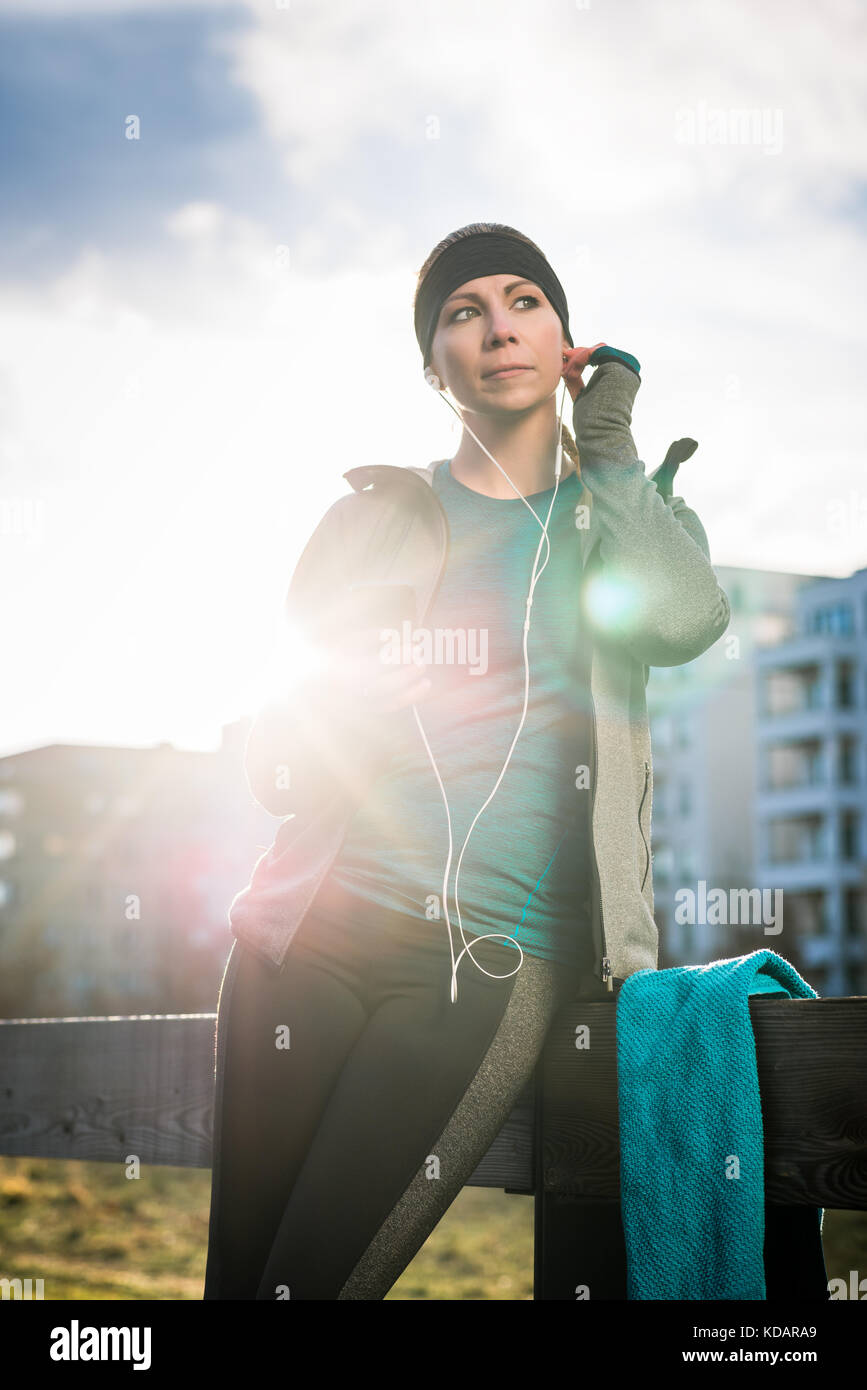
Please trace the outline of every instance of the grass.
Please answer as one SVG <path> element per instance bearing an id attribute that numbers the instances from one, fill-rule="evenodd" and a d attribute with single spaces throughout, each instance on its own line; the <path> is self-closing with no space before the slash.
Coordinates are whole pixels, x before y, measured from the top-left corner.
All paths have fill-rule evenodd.
<path id="1" fill-rule="evenodd" d="M 139 1179 L 127 1179 L 121 1165 L 84 1161 L 0 1157 L 0 1277 L 43 1278 L 45 1300 L 118 1299 L 201 1300 L 207 1252 L 211 1170 L 145 1166 Z M 533 1299 L 533 1199 L 485 1188 L 465 1188 L 386 1297 L 390 1299 Z"/>
<path id="2" fill-rule="evenodd" d="M 122 1166 L 84 1161 L 0 1157 L 0 1277 L 44 1278 L 45 1300 L 201 1300 L 206 1262 L 211 1175 L 209 1170 L 161 1167 L 145 1168 L 137 1180 L 126 1179 Z M 465 1188 L 386 1297 L 391 1300 L 533 1300 L 533 1199 L 488 1188 Z M 843 1277 L 848 1284 L 850 1268 L 867 1278 L 867 1212 L 828 1211 L 825 1216 L 824 1245 L 828 1278 Z"/>

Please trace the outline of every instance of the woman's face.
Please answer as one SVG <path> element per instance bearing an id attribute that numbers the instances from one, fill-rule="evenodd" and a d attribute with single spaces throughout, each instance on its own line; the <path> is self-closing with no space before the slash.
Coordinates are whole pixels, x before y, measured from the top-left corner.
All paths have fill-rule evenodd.
<path id="1" fill-rule="evenodd" d="M 540 287 L 518 275 L 506 273 L 477 278 L 462 285 L 442 304 L 433 341 L 428 373 L 436 374 L 462 408 L 483 414 L 527 410 L 553 394 L 561 381 L 563 352 L 570 350 L 559 317 Z M 524 369 L 508 375 L 493 375 L 497 369 L 519 363 Z"/>

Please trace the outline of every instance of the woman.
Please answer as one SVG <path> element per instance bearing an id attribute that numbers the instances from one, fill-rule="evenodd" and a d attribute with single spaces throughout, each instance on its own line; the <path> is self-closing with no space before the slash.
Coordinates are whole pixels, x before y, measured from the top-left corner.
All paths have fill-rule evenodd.
<path id="1" fill-rule="evenodd" d="M 636 359 L 602 345 L 574 350 L 562 286 L 535 242 L 501 224 L 472 224 L 440 241 L 419 273 L 414 322 L 429 382 L 461 405 L 465 429 L 455 458 L 422 468 L 361 467 L 346 474 L 355 491 L 330 507 L 297 563 L 286 613 L 322 661 L 260 712 L 249 737 L 245 765 L 254 796 L 285 821 L 229 913 L 235 939 L 219 994 L 211 1220 L 205 1298 L 383 1299 L 471 1175 L 531 1077 L 556 1012 L 576 994 L 609 991 L 634 970 L 657 964 L 649 853 L 650 765 L 644 690 L 649 665 L 691 660 L 722 633 L 730 612 L 710 566 L 702 524 L 679 498 L 667 504 L 645 474 L 629 432 L 631 403 L 640 381 Z M 406 630 L 427 664 L 387 657 L 379 636 Z M 571 391 L 577 443 L 557 419 L 557 387 Z M 590 580 L 603 587 L 596 608 L 578 600 Z M 455 895 L 461 948 L 455 952 L 449 895 Z M 579 373 L 590 360 L 599 366 L 586 387 Z"/>

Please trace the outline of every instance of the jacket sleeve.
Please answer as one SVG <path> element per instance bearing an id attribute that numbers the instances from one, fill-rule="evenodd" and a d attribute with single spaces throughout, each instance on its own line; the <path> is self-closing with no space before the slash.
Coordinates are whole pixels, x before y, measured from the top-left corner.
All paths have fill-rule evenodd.
<path id="1" fill-rule="evenodd" d="M 269 699 L 259 710 L 247 738 L 244 764 L 248 785 L 256 801 L 274 815 L 282 817 L 314 811 L 337 793 L 361 797 L 380 755 L 374 735 L 374 716 L 364 718 L 350 705 L 341 705 L 328 685 L 309 676 L 287 690 Z"/>
<path id="2" fill-rule="evenodd" d="M 293 644 L 302 643 L 308 659 L 327 650 L 329 632 L 333 637 L 343 616 L 341 605 L 348 583 L 344 561 L 348 561 L 346 506 L 353 500 L 348 495 L 336 501 L 319 522 L 296 565 L 284 605 L 286 682 L 272 693 L 258 711 L 245 742 L 244 768 L 250 790 L 256 801 L 272 814 L 282 817 L 313 811 L 337 794 L 362 794 L 368 776 L 388 744 L 384 718 L 361 710 L 351 696 L 343 696 L 328 678 L 327 666 L 293 670 Z"/>
<path id="3" fill-rule="evenodd" d="M 632 370 L 615 360 L 600 364 L 573 404 L 573 422 L 583 480 L 592 497 L 592 525 L 598 532 L 602 571 L 589 577 L 585 597 L 586 615 L 594 630 L 626 646 L 635 660 L 647 666 L 675 666 L 695 659 L 723 634 L 731 618 L 730 605 L 710 563 L 707 535 L 698 517 L 679 495 L 664 501 L 637 454 L 630 427 L 632 404 L 642 381 Z"/>

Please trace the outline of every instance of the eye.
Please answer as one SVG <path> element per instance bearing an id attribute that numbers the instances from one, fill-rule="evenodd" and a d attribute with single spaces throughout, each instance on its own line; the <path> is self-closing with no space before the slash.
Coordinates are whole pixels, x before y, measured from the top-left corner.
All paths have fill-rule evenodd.
<path id="1" fill-rule="evenodd" d="M 539 306 L 540 302 L 538 298 L 531 294 L 527 294 L 518 297 L 514 302 L 513 306 L 521 302 L 528 301 L 533 305 Z M 468 311 L 476 312 L 474 306 L 468 305 L 459 309 L 452 314 L 449 319 L 449 323 L 458 321 L 458 316 Z"/>

